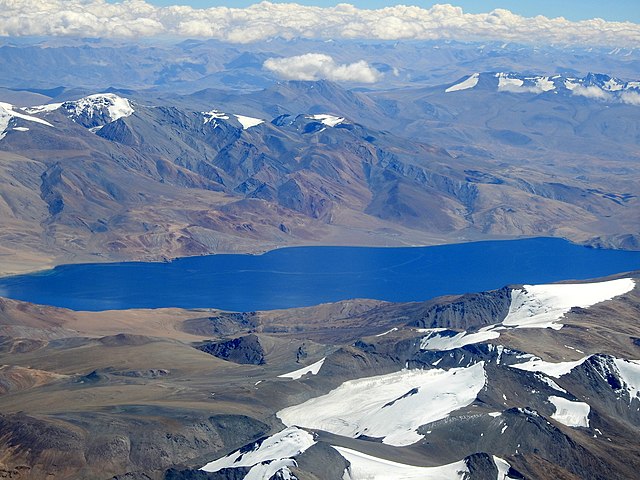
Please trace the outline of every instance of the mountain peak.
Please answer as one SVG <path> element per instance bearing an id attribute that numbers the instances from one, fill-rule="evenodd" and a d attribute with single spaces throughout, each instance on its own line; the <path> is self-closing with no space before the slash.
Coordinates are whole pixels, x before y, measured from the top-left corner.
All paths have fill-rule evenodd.
<path id="1" fill-rule="evenodd" d="M 61 106 L 70 116 L 74 120 L 88 127 L 94 127 L 106 124 L 121 118 L 129 116 L 135 112 L 128 99 L 119 96 L 113 93 L 102 93 L 87 96 L 75 101 L 70 101 L 64 102 Z"/>

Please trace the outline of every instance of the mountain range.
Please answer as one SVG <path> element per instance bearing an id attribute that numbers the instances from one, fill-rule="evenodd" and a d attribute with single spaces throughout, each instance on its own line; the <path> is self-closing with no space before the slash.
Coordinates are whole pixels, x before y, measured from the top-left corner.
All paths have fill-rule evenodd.
<path id="1" fill-rule="evenodd" d="M 638 226 L 637 110 L 638 82 L 624 82 L 601 74 L 582 77 L 533 77 L 500 73 L 473 74 L 442 86 L 363 93 L 351 91 L 327 81 L 284 81 L 257 93 L 231 94 L 208 89 L 183 96 L 172 95 L 145 101 L 140 94 L 102 93 L 71 100 L 20 107 L 5 102 L 0 105 L 3 217 L 2 246 L 6 253 L 15 252 L 31 268 L 54 263 L 124 259 L 158 259 L 217 252 L 254 251 L 295 244 L 428 244 L 475 239 L 526 236 L 558 236 L 597 246 L 638 249 Z"/>

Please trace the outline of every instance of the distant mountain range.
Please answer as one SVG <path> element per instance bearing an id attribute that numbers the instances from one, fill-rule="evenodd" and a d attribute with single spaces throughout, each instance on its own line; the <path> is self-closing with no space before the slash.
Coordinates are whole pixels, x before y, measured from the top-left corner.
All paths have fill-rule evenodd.
<path id="1" fill-rule="evenodd" d="M 526 76 L 515 73 L 498 72 L 494 74 L 490 73 L 475 73 L 448 87 L 445 92 L 449 93 L 473 88 L 496 89 L 501 92 L 522 93 L 535 93 L 540 94 L 546 92 L 560 93 L 612 101 L 617 100 L 625 103 L 638 104 L 632 100 L 634 96 L 629 96 L 629 101 L 625 102 L 624 93 L 640 93 L 640 82 L 636 81 L 627 82 L 602 74 L 596 74 L 590 73 L 583 78 L 567 77 L 562 75 L 544 76 Z"/>
<path id="2" fill-rule="evenodd" d="M 334 42 L 301 38 L 284 39 L 278 38 L 269 41 L 244 44 L 229 44 L 214 40 L 189 39 L 177 43 L 169 42 L 140 43 L 135 45 L 125 41 L 101 39 L 60 38 L 0 38 L 0 64 L 12 66 L 0 72 L 0 87 L 34 90 L 47 96 L 61 87 L 69 94 L 85 95 L 110 88 L 186 94 L 207 88 L 223 89 L 229 91 L 254 91 L 266 88 L 280 78 L 262 67 L 266 60 L 317 52 L 328 55 L 340 62 L 365 61 L 381 74 L 376 84 L 355 84 L 362 89 L 382 89 L 445 84 L 475 72 L 531 72 L 535 75 L 559 74 L 581 78 L 589 71 L 606 73 L 621 78 L 636 79 L 640 54 L 639 49 L 584 46 L 548 46 L 498 42 L 414 41 L 346 41 Z"/>

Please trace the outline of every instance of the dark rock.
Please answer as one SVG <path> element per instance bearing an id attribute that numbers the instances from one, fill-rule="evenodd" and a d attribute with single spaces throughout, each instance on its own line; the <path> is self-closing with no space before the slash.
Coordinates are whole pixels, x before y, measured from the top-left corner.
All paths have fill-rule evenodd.
<path id="1" fill-rule="evenodd" d="M 181 470 L 173 468 L 168 470 L 165 474 L 164 480 L 241 480 L 245 478 L 251 468 L 247 467 L 238 467 L 236 468 L 226 468 L 216 472 L 205 472 L 200 470 L 188 469 Z"/>
<path id="2" fill-rule="evenodd" d="M 187 320 L 183 325 L 183 331 L 197 335 L 219 335 L 224 336 L 233 335 L 243 331 L 250 331 L 254 329 L 258 326 L 257 316 L 255 312 L 245 312 L 241 313 L 229 312 L 222 312 L 214 316 Z"/>
<path id="3" fill-rule="evenodd" d="M 245 364 L 261 365 L 265 364 L 265 353 L 259 339 L 256 335 L 252 334 L 246 336 L 218 343 L 211 342 L 195 347 L 200 350 L 216 357 L 236 363 Z"/>
<path id="4" fill-rule="evenodd" d="M 142 472 L 128 472 L 127 473 L 120 475 L 113 476 L 111 480 L 154 480 L 149 476 Z"/>
<path id="5" fill-rule="evenodd" d="M 499 323 L 505 318 L 509 310 L 511 299 L 511 288 L 503 287 L 502 289 L 478 293 L 466 294 L 448 302 L 439 299 L 426 309 L 421 318 L 410 323 L 410 325 L 422 328 L 456 328 L 466 330 L 477 328 L 487 325 Z"/>
<path id="6" fill-rule="evenodd" d="M 298 349 L 296 353 L 296 362 L 299 363 L 301 359 L 302 360 L 307 358 L 308 354 L 305 343 L 303 343 Z"/>
<path id="7" fill-rule="evenodd" d="M 498 470 L 491 456 L 485 453 L 477 453 L 467 457 L 465 460 L 469 473 L 465 476 L 465 480 L 493 480 L 497 478 Z"/>
<path id="8" fill-rule="evenodd" d="M 298 467 L 292 469 L 292 473 L 296 474 L 297 469 L 310 473 L 323 480 L 342 480 L 345 469 L 349 466 L 349 462 L 334 449 L 329 445 L 323 442 L 318 442 L 300 455 L 296 457 Z"/>

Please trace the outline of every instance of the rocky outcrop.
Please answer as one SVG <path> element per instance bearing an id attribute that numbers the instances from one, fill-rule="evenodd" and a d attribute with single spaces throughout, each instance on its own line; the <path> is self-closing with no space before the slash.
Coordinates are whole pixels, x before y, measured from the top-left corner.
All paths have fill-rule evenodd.
<path id="1" fill-rule="evenodd" d="M 236 363 L 243 364 L 261 365 L 266 363 L 265 358 L 265 352 L 258 336 L 253 334 L 218 343 L 212 342 L 206 343 L 197 347 L 199 350 L 222 359 Z"/>
<path id="2" fill-rule="evenodd" d="M 300 455 L 296 457 L 297 467 L 292 469 L 294 476 L 299 471 L 313 475 L 318 479 L 329 480 L 342 480 L 345 470 L 349 464 L 337 451 L 327 444 L 323 442 L 318 442 Z M 299 474 L 301 479 L 304 476 Z"/>
<path id="3" fill-rule="evenodd" d="M 508 313 L 511 300 L 511 287 L 503 287 L 502 289 L 478 293 L 465 294 L 458 297 L 437 299 L 433 301 L 432 305 L 426 304 L 426 308 L 421 317 L 411 322 L 410 325 L 422 328 L 451 328 L 465 330 L 476 329 L 487 325 L 500 323 Z"/>
<path id="4" fill-rule="evenodd" d="M 256 312 L 244 312 L 240 313 L 234 312 L 222 312 L 208 317 L 189 319 L 182 324 L 182 331 L 196 335 L 209 336 L 213 335 L 228 336 L 236 334 L 240 332 L 254 330 L 258 325 L 258 318 Z"/>

